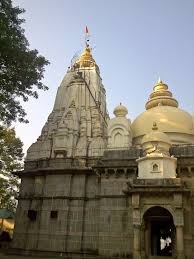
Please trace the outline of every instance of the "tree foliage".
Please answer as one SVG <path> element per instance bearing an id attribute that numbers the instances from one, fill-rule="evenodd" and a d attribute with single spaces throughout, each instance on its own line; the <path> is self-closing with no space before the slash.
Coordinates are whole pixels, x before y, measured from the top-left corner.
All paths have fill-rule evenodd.
<path id="1" fill-rule="evenodd" d="M 0 207 L 2 208 L 6 208 L 13 211 L 16 207 L 16 203 L 17 203 L 15 198 L 17 195 L 19 185 L 19 181 L 18 177 L 14 176 L 12 173 L 14 171 L 23 169 L 22 168 L 22 157 L 23 159 L 22 147 L 23 145 L 20 139 L 16 137 L 16 136 L 14 128 L 5 128 L 7 127 L 0 126 L 0 159 L 2 162 L 0 173 Z"/>
<path id="2" fill-rule="evenodd" d="M 45 68 L 49 63 L 43 56 L 39 55 L 37 49 L 31 50 L 29 48 L 29 44 L 24 34 L 24 30 L 21 26 L 25 19 L 18 18 L 20 14 L 24 13 L 24 10 L 18 7 L 12 7 L 12 0 L 0 0 L 0 121 L 7 124 L 17 120 L 21 122 L 27 122 L 26 117 L 26 113 L 21 104 L 21 100 L 27 102 L 30 96 L 38 98 L 38 94 L 37 89 L 47 90 L 48 88 L 42 83 L 43 75 Z"/>

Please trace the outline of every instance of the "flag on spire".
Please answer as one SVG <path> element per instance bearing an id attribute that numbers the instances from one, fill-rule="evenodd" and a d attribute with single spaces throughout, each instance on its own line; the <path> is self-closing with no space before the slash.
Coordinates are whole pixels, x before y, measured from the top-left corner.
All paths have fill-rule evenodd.
<path id="1" fill-rule="evenodd" d="M 88 34 L 89 34 L 88 28 L 86 24 L 85 33 Z"/>
<path id="2" fill-rule="evenodd" d="M 86 24 L 85 31 L 85 40 L 86 46 L 89 46 L 89 40 L 90 36 L 89 31 L 87 26 Z"/>

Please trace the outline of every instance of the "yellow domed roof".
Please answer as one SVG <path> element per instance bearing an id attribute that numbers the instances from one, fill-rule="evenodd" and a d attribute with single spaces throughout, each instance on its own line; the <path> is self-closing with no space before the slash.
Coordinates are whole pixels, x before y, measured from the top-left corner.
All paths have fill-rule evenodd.
<path id="1" fill-rule="evenodd" d="M 154 87 L 154 92 L 150 96 L 150 98 L 146 105 L 147 110 L 141 114 L 136 118 L 132 124 L 133 140 L 134 144 L 141 144 L 142 139 L 144 135 L 148 134 L 152 128 L 153 122 L 156 122 L 158 127 L 160 131 L 166 133 L 170 139 L 173 144 L 194 144 L 194 126 L 193 119 L 191 115 L 185 111 L 178 108 L 178 102 L 170 96 L 173 94 L 167 90 L 168 86 L 161 81 Z M 176 105 L 174 105 L 176 101 Z"/>
<path id="2" fill-rule="evenodd" d="M 125 117 L 128 113 L 128 111 L 126 107 L 122 105 L 122 103 L 119 104 L 121 105 L 119 105 L 114 109 L 113 113 L 114 113 L 116 117 Z"/>
<path id="3" fill-rule="evenodd" d="M 154 122 L 156 122 L 161 131 L 165 133 L 169 133 L 170 140 L 174 143 L 194 143 L 194 126 L 192 116 L 186 112 L 182 110 L 175 107 L 167 106 L 158 106 L 144 112 L 137 117 L 132 124 L 132 128 L 133 134 L 134 139 L 137 144 L 140 144 L 141 140 L 140 140 L 144 135 L 149 133 Z"/>

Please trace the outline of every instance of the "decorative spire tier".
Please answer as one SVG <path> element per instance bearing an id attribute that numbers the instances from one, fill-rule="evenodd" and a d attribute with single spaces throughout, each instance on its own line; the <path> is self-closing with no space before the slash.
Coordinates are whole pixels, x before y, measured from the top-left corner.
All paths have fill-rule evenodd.
<path id="1" fill-rule="evenodd" d="M 150 97 L 147 103 L 146 104 L 146 110 L 150 109 L 154 107 L 162 105 L 163 106 L 167 106 L 178 107 L 178 101 L 172 97 L 172 93 L 168 90 L 168 85 L 163 82 L 163 81 L 159 79 L 156 85 L 155 85 L 153 90 L 154 90 L 150 95 Z"/>
<path id="2" fill-rule="evenodd" d="M 86 68 L 95 67 L 99 69 L 98 66 L 95 61 L 93 57 L 92 58 L 91 49 L 89 45 L 90 44 L 87 44 L 84 50 L 79 59 L 75 62 L 74 66 L 79 68 Z"/>

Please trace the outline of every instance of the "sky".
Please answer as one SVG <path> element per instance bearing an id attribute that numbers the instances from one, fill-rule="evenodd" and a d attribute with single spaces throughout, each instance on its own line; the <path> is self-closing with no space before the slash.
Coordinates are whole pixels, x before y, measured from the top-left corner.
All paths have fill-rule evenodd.
<path id="1" fill-rule="evenodd" d="M 51 62 L 46 68 L 43 81 L 49 88 L 48 92 L 39 91 L 39 99 L 30 99 L 24 106 L 27 112 L 28 124 L 15 123 L 16 132 L 24 144 L 24 152 L 37 139 L 46 120 L 53 107 L 57 89 L 65 74 L 73 56 L 84 49 L 84 33 L 86 24 L 91 35 L 91 44 L 93 48 L 93 56 L 100 68 L 101 74 L 106 91 L 108 110 L 111 117 L 113 109 L 121 102 L 128 108 L 128 117 L 133 121 L 139 114 L 145 110 L 145 104 L 153 88 L 159 77 L 169 86 L 169 90 L 173 92 L 173 96 L 179 101 L 179 107 L 194 115 L 194 16 L 194 0 L 188 0 L 73 0 L 13 0 L 13 5 L 24 8 L 26 12 L 21 17 L 25 19 L 23 27 L 31 49 L 36 49 Z"/>

